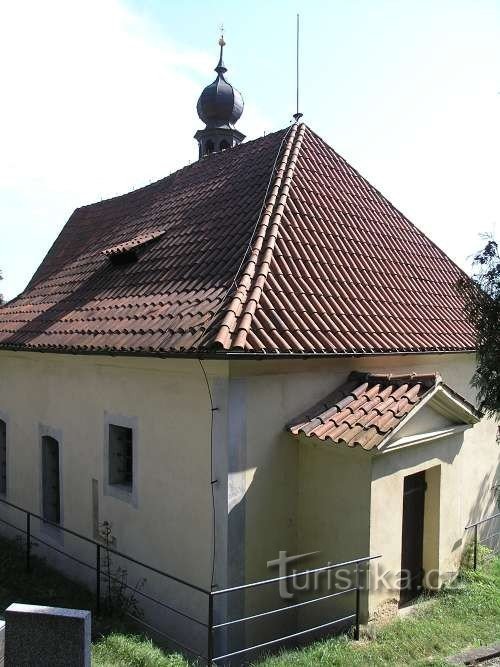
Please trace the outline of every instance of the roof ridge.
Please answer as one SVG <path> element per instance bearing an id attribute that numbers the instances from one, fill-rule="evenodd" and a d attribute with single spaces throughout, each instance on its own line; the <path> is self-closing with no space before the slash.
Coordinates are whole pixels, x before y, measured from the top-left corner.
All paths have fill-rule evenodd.
<path id="1" fill-rule="evenodd" d="M 139 195 L 149 190 L 153 190 L 170 181 L 173 183 L 181 174 L 194 168 L 201 162 L 205 162 L 209 160 L 220 160 L 222 155 L 227 155 L 228 151 L 218 151 L 213 153 L 206 155 L 201 158 L 190 161 L 186 164 L 178 167 L 166 175 L 134 188 L 128 191 L 120 193 L 91 202 L 76 207 L 75 212 L 84 209 L 95 207 L 127 198 L 132 194 Z M 235 150 L 245 149 L 266 137 L 283 132 L 284 128 L 279 129 L 259 136 L 232 147 L 230 151 Z"/>
<path id="2" fill-rule="evenodd" d="M 234 295 L 229 304 L 214 341 L 216 345 L 226 349 L 244 348 L 252 320 L 266 281 L 282 216 L 286 203 L 292 179 L 306 126 L 302 123 L 292 125 L 291 129 L 275 179 L 262 216 L 249 245 L 252 249 L 250 256 L 240 275 L 241 276 Z"/>

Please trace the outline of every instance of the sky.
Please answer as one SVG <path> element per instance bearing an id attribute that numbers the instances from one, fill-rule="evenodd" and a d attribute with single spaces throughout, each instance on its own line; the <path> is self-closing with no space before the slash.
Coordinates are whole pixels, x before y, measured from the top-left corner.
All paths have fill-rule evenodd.
<path id="1" fill-rule="evenodd" d="M 500 232 L 500 0 L 254 0 L 250 2 L 195 0 L 25 0 L 21 3 L 0 0 L 0 69 L 2 100 L 0 107 L 0 268 L 4 277 L 0 289 L 8 300 L 22 291 L 75 207 L 132 190 L 167 175 L 198 157 L 193 134 L 203 126 L 196 114 L 196 101 L 203 87 L 213 80 L 218 51 L 219 25 L 225 26 L 227 77 L 244 96 L 245 109 L 237 127 L 251 139 L 288 125 L 295 110 L 295 13 L 301 16 L 300 108 L 306 123 L 340 153 L 461 266 L 469 271 L 471 255 L 481 246 L 480 234 Z"/>

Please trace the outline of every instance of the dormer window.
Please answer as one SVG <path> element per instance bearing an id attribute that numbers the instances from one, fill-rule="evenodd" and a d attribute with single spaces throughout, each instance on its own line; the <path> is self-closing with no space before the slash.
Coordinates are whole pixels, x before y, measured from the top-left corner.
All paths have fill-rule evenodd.
<path id="1" fill-rule="evenodd" d="M 165 234 L 165 230 L 153 230 L 155 231 L 146 232 L 121 243 L 102 250 L 102 254 L 108 257 L 113 266 L 125 266 L 134 263 L 139 259 L 138 250 L 146 245 L 159 238 Z"/>
<path id="2" fill-rule="evenodd" d="M 113 266 L 122 266 L 130 264 L 136 262 L 138 258 L 137 253 L 134 248 L 120 253 L 110 254 L 110 261 Z"/>

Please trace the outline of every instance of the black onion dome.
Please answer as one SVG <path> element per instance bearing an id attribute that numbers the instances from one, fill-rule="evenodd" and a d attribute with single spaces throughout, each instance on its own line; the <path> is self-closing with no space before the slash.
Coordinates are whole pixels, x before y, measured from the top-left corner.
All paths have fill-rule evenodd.
<path id="1" fill-rule="evenodd" d="M 226 79 L 224 75 L 227 70 L 223 63 L 223 48 L 225 43 L 222 38 L 219 42 L 221 49 L 219 62 L 215 70 L 217 73 L 217 78 L 203 90 L 197 104 L 197 113 L 201 120 L 205 123 L 207 127 L 218 127 L 231 126 L 238 121 L 242 114 L 244 105 L 243 99 L 241 93 L 232 86 Z"/>

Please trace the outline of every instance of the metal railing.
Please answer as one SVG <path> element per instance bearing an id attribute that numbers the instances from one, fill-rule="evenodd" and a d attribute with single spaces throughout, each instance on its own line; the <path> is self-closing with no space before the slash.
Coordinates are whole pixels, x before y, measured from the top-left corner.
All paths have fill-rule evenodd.
<path id="1" fill-rule="evenodd" d="M 381 556 L 368 556 L 361 558 L 285 575 L 225 589 L 213 591 L 210 597 L 209 611 L 208 664 L 232 658 L 278 645 L 282 645 L 295 639 L 302 638 L 307 635 L 323 631 L 336 625 L 351 623 L 354 627 L 354 638 L 358 641 L 360 634 L 360 604 L 361 592 L 360 565 L 369 563 Z M 286 607 L 282 606 L 251 615 L 244 616 L 220 623 L 214 623 L 214 599 L 219 596 L 226 596 L 233 593 L 262 587 L 288 580 L 328 572 L 354 565 L 354 584 L 345 589 L 296 603 Z M 327 621 L 318 625 L 280 636 L 271 640 L 247 646 L 219 655 L 214 655 L 214 648 L 216 631 L 226 628 L 233 628 L 238 625 L 275 615 L 282 614 L 329 599 L 340 597 L 354 593 L 354 602 L 350 613 Z"/>
<path id="2" fill-rule="evenodd" d="M 42 517 L 0 497 L 0 504 L 24 515 L 23 528 L 0 516 L 0 522 L 25 536 L 25 566 L 27 571 L 31 571 L 33 563 L 32 545 L 39 543 L 94 573 L 94 590 L 95 610 L 99 615 L 101 608 L 102 594 L 101 590 L 102 582 L 115 577 L 102 569 L 103 556 L 113 555 L 202 595 L 207 607 L 206 620 L 202 620 L 181 609 L 122 581 L 120 585 L 147 600 L 201 627 L 206 635 L 206 648 L 197 651 L 154 625 L 128 612 L 129 617 L 170 642 L 209 665 L 213 665 L 220 661 L 266 648 L 284 645 L 288 642 L 343 624 L 354 626 L 354 638 L 359 639 L 360 631 L 361 567 L 381 556 L 369 556 L 277 577 L 220 590 L 211 591 L 148 564 L 114 548 Z M 216 599 L 235 593 L 269 586 L 283 581 L 350 567 L 354 568 L 354 582 L 348 588 L 283 607 L 275 608 L 221 622 L 215 622 L 214 609 Z M 354 599 L 349 613 L 336 618 L 330 618 L 319 625 L 283 635 L 271 640 L 239 648 L 233 651 L 216 655 L 217 633 L 223 629 L 231 629 L 262 618 L 272 617 L 327 600 L 341 597 L 352 593 Z M 33 532 L 33 519 L 84 542 L 95 549 L 95 559 L 93 563 L 89 563 L 42 538 Z"/>
<path id="3" fill-rule="evenodd" d="M 487 546 L 494 554 L 500 548 L 500 530 L 492 533 L 488 532 L 483 537 L 479 537 L 478 532 L 478 527 L 488 523 L 498 518 L 500 524 L 500 512 L 491 516 L 470 524 L 465 527 L 465 531 L 473 530 L 473 569 L 477 571 L 478 561 L 478 547 L 481 545 Z M 496 544 L 486 544 L 489 542 L 496 537 Z"/>
<path id="4" fill-rule="evenodd" d="M 24 527 L 20 527 L 0 516 L 0 522 L 25 536 L 25 566 L 28 573 L 32 567 L 32 546 L 39 543 L 51 550 L 88 569 L 95 572 L 94 596 L 96 613 L 100 614 L 102 601 L 101 586 L 102 582 L 108 579 L 119 581 L 120 585 L 147 600 L 168 611 L 208 630 L 208 623 L 197 618 L 191 614 L 172 605 L 121 580 L 109 573 L 103 572 L 102 565 L 103 555 L 111 554 L 161 577 L 203 595 L 205 599 L 209 600 L 211 596 L 210 591 L 179 577 L 147 564 L 140 560 L 52 521 L 46 519 L 34 512 L 21 507 L 4 499 L 0 498 L 1 504 L 25 515 Z M 95 559 L 93 565 L 49 542 L 33 532 L 33 519 L 39 520 L 43 526 L 49 526 L 95 547 Z M 180 648 L 199 658 L 205 659 L 206 657 L 159 628 L 130 613 L 129 617 Z"/>

